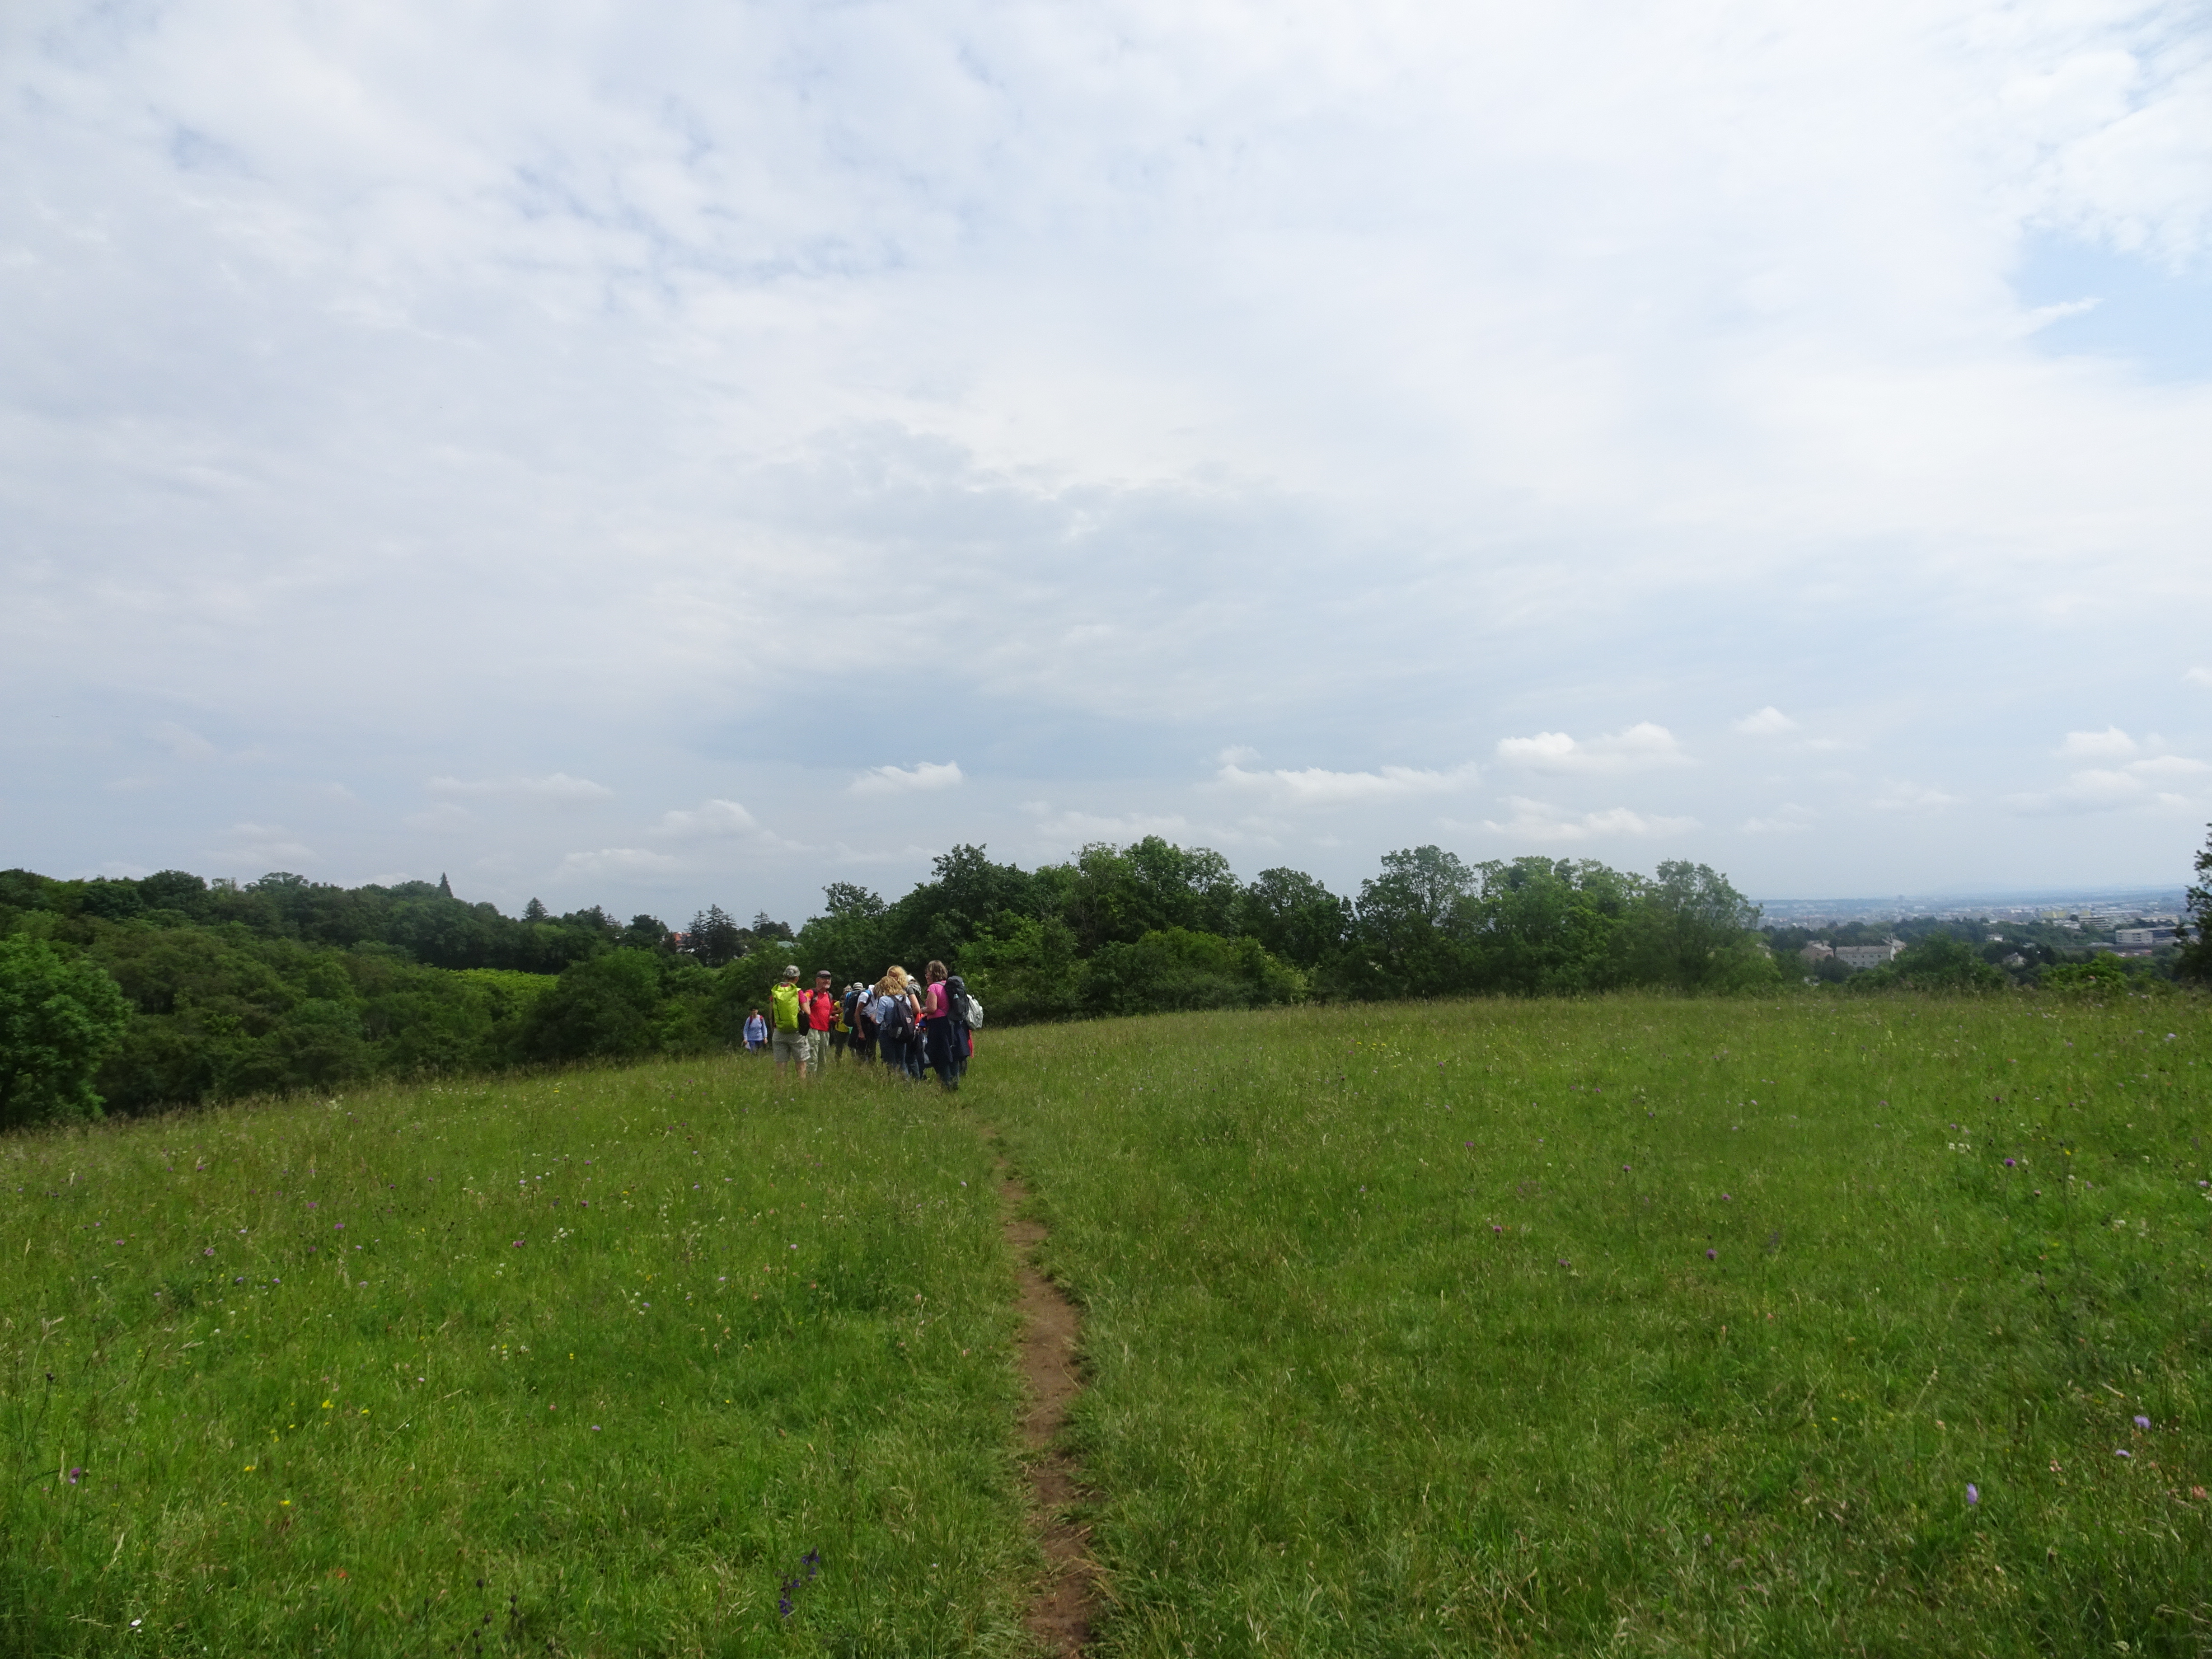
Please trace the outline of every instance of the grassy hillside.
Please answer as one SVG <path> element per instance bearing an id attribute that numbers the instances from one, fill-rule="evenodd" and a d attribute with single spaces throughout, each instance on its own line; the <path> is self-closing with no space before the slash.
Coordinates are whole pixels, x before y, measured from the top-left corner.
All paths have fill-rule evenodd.
<path id="1" fill-rule="evenodd" d="M 775 1652 L 1005 1651 L 1013 1644 L 1024 1552 L 1011 1441 L 1010 1295 L 988 1157 L 973 1133 L 903 1091 L 854 1090 L 805 1099 L 734 1060 L 252 1107 L 0 1143 L 0 1650 L 14 1653 Z"/>
<path id="2" fill-rule="evenodd" d="M 1050 1222 L 1053 1265 L 1085 1306 L 1093 1381 L 1076 1418 L 1097 1499 L 1097 1542 L 1119 1596 L 1113 1653 L 1996 1653 L 2202 1652 L 2212 1610 L 2205 1440 L 2212 1353 L 2203 1024 L 2195 1004 L 2068 1010 L 2006 998 L 1958 1001 L 1500 1003 L 1176 1018 L 1011 1035 L 994 1055 L 998 1112 Z"/>
<path id="3" fill-rule="evenodd" d="M 2190 1000 L 2095 1006 L 2005 998 L 1509 1002 L 1187 1015 L 986 1034 L 960 1100 L 842 1074 L 800 1093 L 742 1060 L 256 1106 L 0 1142 L 0 1648 L 36 1653 L 1013 1653 L 1035 1560 L 1019 1510 L 1010 1271 L 990 1178 L 994 1134 L 1033 1192 L 1053 1269 L 1084 1307 L 1090 1387 L 1075 1410 L 1109 1614 L 1094 1650 L 1108 1654 L 2057 1653 L 2200 1653 L 2212 1623 L 2205 1439 L 2212 1307 L 2203 1008 Z"/>

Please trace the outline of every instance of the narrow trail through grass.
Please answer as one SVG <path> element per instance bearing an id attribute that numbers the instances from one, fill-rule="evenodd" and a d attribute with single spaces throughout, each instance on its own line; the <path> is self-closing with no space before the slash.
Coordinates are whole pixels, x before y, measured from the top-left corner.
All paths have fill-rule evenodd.
<path id="1" fill-rule="evenodd" d="M 1080 1655 L 1091 1637 L 1100 1604 L 1086 1526 L 1069 1513 L 1084 1501 L 1079 1467 L 1063 1438 L 1070 1411 L 1081 1387 L 1078 1358 L 1082 1330 L 1076 1306 L 1036 1266 L 1036 1252 L 1047 1237 L 1044 1227 L 1027 1213 L 1029 1193 L 1000 1162 L 1000 1193 L 1006 1212 L 1004 1235 L 1017 1262 L 1021 1322 L 1020 1369 L 1026 1395 L 1021 1434 L 1029 1456 L 1030 1522 L 1046 1560 L 1046 1577 L 1025 1612 L 1024 1626 L 1045 1652 L 1057 1656 Z"/>

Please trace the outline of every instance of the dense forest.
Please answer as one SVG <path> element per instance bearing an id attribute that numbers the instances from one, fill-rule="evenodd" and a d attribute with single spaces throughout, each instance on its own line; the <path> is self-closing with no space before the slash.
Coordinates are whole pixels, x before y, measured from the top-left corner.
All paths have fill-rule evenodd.
<path id="1" fill-rule="evenodd" d="M 269 1091 L 337 1088 L 355 1080 L 726 1047 L 787 962 L 848 983 L 939 958 L 964 975 L 994 1024 L 1326 1000 L 1583 994 L 1636 986 L 1719 994 L 1801 982 L 1793 934 L 1761 934 L 1757 909 L 1706 866 L 1665 862 L 1650 878 L 1589 861 L 1532 857 L 1472 865 L 1433 845 L 1395 853 L 1350 896 L 1287 867 L 1240 881 L 1219 854 L 1150 837 L 1130 846 L 1091 845 L 1068 862 L 1026 871 L 963 845 L 936 859 L 932 877 L 895 902 L 843 882 L 825 888 L 823 912 L 795 929 L 761 914 L 745 926 L 714 905 L 679 929 L 642 914 L 623 922 L 597 908 L 554 916 L 533 899 L 520 918 L 455 897 L 445 881 L 343 888 L 279 872 L 240 886 L 172 871 L 136 879 L 57 880 L 15 869 L 0 878 L 0 1122 L 99 1109 L 132 1111 Z M 1998 987 L 2011 981 L 1960 928 L 1929 924 L 1899 964 L 1859 977 L 1870 982 Z M 64 1054 L 90 1054 L 76 1083 L 64 1088 Z"/>

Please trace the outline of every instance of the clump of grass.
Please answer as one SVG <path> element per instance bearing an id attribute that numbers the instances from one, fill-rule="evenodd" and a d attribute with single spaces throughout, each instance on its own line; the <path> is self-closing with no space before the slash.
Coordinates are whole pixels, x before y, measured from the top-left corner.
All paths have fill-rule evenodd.
<path id="1" fill-rule="evenodd" d="M 2199 1652 L 2212 1607 L 2204 1426 L 2212 1269 L 2203 1010 L 2193 1003 L 2092 1008 L 1995 1000 L 1794 1000 L 1780 1006 L 1624 998 L 1186 1017 L 1006 1034 L 993 1048 L 1008 1141 L 1051 1224 L 1050 1265 L 1085 1306 L 1091 1385 L 1076 1413 L 1115 1607 L 1105 1649 L 1115 1653 L 1584 1652 Z"/>
<path id="2" fill-rule="evenodd" d="M 1027 1553 L 1009 1427 L 1018 1393 L 1006 1361 L 1012 1289 L 984 1147 L 926 1096 L 846 1074 L 801 1091 L 734 1059 L 260 1104 L 0 1142 L 0 1649 L 21 1653 L 189 1653 L 1015 1651 Z"/>

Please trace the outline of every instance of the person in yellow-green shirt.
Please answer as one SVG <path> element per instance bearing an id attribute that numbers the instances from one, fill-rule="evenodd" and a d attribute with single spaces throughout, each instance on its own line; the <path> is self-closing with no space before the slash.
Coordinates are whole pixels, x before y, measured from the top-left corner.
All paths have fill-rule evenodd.
<path id="1" fill-rule="evenodd" d="M 780 982 L 770 992 L 771 1049 L 775 1063 L 779 1071 L 788 1061 L 795 1063 L 799 1079 L 808 1074 L 812 1050 L 812 1030 L 799 986 L 799 969 L 794 964 L 785 967 Z"/>

